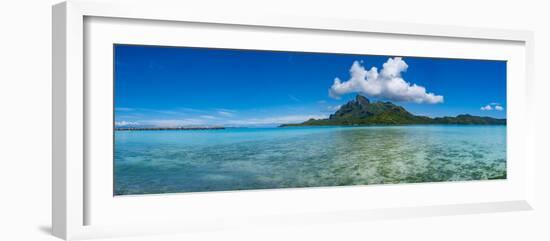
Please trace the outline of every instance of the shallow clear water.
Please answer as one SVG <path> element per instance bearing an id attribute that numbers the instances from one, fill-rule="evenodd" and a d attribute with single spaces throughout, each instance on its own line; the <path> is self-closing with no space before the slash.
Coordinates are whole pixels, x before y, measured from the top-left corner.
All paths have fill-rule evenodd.
<path id="1" fill-rule="evenodd" d="M 401 183 L 409 183 L 470 180 L 501 179 L 506 178 L 506 126 L 468 126 L 433 125 L 421 126 L 321 127 L 267 128 L 243 128 L 219 130 L 165 131 L 115 131 L 115 195 L 234 190 L 297 187 L 307 187 Z"/>

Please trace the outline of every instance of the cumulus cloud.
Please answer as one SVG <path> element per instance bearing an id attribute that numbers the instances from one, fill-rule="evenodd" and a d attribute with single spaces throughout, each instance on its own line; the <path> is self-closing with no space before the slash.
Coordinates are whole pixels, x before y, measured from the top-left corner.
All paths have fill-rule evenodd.
<path id="1" fill-rule="evenodd" d="M 406 71 L 408 66 L 404 60 L 400 57 L 390 58 L 383 65 L 380 71 L 375 67 L 372 67 L 368 70 L 364 67 L 362 62 L 354 61 L 350 69 L 350 80 L 344 81 L 336 77 L 333 84 L 329 90 L 329 96 L 336 99 L 345 94 L 352 93 L 357 93 L 364 94 L 368 96 L 382 98 L 395 101 L 399 101 L 434 104 L 441 103 L 445 100 L 442 95 L 437 95 L 433 93 L 427 92 L 425 87 L 409 83 L 402 78 L 401 73 Z"/>
<path id="2" fill-rule="evenodd" d="M 481 107 L 480 110 L 485 111 L 490 111 L 494 110 L 499 111 L 503 111 L 504 109 L 501 104 L 496 102 L 493 102 Z"/>
<path id="3" fill-rule="evenodd" d="M 483 111 L 488 111 L 493 110 L 492 106 L 490 105 L 485 105 L 487 106 L 483 106 L 479 109 Z"/>

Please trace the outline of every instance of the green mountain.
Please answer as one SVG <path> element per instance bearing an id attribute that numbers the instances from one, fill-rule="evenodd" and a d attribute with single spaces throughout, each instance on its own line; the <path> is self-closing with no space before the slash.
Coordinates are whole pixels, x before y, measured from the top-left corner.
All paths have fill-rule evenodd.
<path id="1" fill-rule="evenodd" d="M 455 117 L 442 117 L 432 118 L 424 116 L 417 116 L 412 114 L 402 107 L 389 102 L 377 102 L 371 103 L 365 96 L 357 95 L 355 99 L 341 106 L 334 114 L 330 115 L 328 119 L 311 119 L 302 123 L 294 124 L 284 124 L 280 127 L 299 126 L 318 126 L 341 125 L 402 125 L 425 124 L 455 124 L 464 125 L 468 124 L 479 125 L 506 125 L 506 119 L 499 119 L 488 117 L 482 117 L 465 114 L 459 115 Z"/>

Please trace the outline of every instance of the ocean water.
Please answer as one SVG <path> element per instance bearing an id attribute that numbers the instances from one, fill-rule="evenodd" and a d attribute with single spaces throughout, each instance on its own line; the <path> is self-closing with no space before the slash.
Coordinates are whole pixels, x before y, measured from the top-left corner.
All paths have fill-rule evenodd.
<path id="1" fill-rule="evenodd" d="M 411 183 L 497 179 L 506 179 L 506 126 L 473 126 L 427 125 L 423 126 L 318 127 L 266 128 L 239 128 L 219 130 L 145 131 L 115 131 L 114 173 L 115 181 L 115 195 L 169 193 L 301 187 Z"/>

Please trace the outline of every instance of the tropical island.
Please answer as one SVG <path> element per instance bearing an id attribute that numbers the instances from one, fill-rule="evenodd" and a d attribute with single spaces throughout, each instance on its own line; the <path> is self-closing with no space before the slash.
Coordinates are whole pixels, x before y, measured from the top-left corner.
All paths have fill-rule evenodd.
<path id="1" fill-rule="evenodd" d="M 373 125 L 410 125 L 421 124 L 425 125 L 430 124 L 472 125 L 506 125 L 506 119 L 501 119 L 489 117 L 474 116 L 467 114 L 461 114 L 454 117 L 437 117 L 433 118 L 425 116 L 418 116 L 411 113 L 402 107 L 389 102 L 383 102 L 381 101 L 373 102 L 361 95 L 357 95 L 356 98 L 341 106 L 335 113 L 330 115 L 328 119 L 310 119 L 302 123 L 286 124 L 281 125 L 278 127 L 309 126 L 328 126 Z"/>

